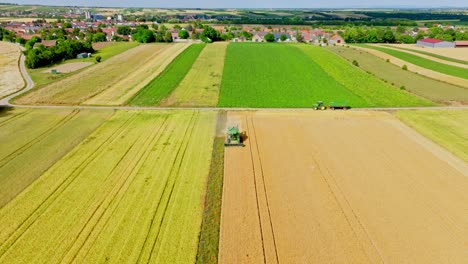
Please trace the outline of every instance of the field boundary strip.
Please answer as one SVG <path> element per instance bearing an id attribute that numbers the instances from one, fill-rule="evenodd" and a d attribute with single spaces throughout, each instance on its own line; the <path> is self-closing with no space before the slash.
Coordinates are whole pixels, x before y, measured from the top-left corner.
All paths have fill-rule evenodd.
<path id="1" fill-rule="evenodd" d="M 140 151 L 144 153 L 136 156 L 140 159 L 132 166 L 125 169 L 130 169 L 127 177 L 125 177 L 125 173 L 121 173 L 121 177 L 126 179 L 122 181 L 120 179 L 116 182 L 122 184 L 114 186 L 112 191 L 103 199 L 95 209 L 79 232 L 74 240 L 77 241 L 92 219 L 102 206 L 106 206 L 100 213 L 93 227 L 91 227 L 84 240 L 71 258 L 70 262 L 73 262 L 83 247 L 87 242 L 92 233 L 95 231 L 95 227 L 99 224 L 101 220 L 108 211 L 108 210 L 114 203 L 115 199 L 118 199 L 111 213 L 111 216 L 122 200 L 125 192 L 137 177 L 136 176 L 135 168 L 139 169 L 146 161 L 150 155 L 151 149 L 154 145 L 159 139 L 166 126 L 169 117 L 166 115 L 159 129 L 152 129 L 153 133 L 146 139 L 144 146 Z M 73 242 L 62 258 L 63 262 L 71 250 L 76 245 Z M 135 146 L 133 145 L 128 148 L 127 152 L 116 165 L 117 166 L 128 154 L 128 152 Z M 138 137 L 135 141 L 136 143 L 139 139 Z M 113 174 L 113 169 L 109 174 Z M 127 189 L 123 188 L 127 185 Z M 109 216 L 106 223 L 110 218 Z M 110 201 L 105 201 L 110 199 Z"/>
<path id="2" fill-rule="evenodd" d="M 115 130 L 115 131 L 98 146 L 95 151 L 81 162 L 55 189 L 51 191 L 49 195 L 28 215 L 8 237 L 0 246 L 0 261 L 5 253 L 16 243 L 35 221 L 38 218 L 43 214 L 46 210 L 59 196 L 78 176 L 85 167 L 99 155 L 101 150 L 105 147 L 108 142 L 113 142 L 119 139 L 118 136 L 126 130 L 133 120 L 133 114 Z"/>

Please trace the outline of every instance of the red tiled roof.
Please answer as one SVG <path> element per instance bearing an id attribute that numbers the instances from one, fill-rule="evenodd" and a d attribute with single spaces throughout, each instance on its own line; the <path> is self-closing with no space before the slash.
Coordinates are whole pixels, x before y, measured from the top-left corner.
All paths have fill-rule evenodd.
<path id="1" fill-rule="evenodd" d="M 455 41 L 455 45 L 458 46 L 468 46 L 468 41 Z"/>
<path id="2" fill-rule="evenodd" d="M 419 40 L 422 42 L 431 43 L 439 43 L 444 41 L 436 39 L 428 38 L 423 39 Z"/>

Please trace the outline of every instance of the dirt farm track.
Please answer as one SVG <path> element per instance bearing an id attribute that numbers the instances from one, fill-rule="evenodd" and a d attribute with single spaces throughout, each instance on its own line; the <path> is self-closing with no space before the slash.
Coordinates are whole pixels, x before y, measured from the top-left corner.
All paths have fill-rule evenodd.
<path id="1" fill-rule="evenodd" d="M 466 164 L 404 125 L 388 113 L 370 112 L 284 113 L 254 112 L 230 112 L 228 116 L 228 122 L 235 123 L 240 121 L 242 130 L 247 132 L 246 146 L 242 148 L 227 148 L 225 155 L 225 174 L 219 257 L 219 263 L 465 263 L 468 258 L 468 181 L 468 168 Z"/>

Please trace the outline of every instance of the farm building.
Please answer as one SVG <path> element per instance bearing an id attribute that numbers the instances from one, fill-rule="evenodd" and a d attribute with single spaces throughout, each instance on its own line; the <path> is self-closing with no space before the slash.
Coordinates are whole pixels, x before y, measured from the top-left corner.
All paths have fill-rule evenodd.
<path id="1" fill-rule="evenodd" d="M 453 48 L 455 47 L 455 43 L 436 39 L 429 38 L 425 38 L 417 41 L 417 45 L 425 47 L 436 48 Z"/>
<path id="2" fill-rule="evenodd" d="M 468 41 L 455 41 L 455 48 L 468 48 Z"/>
<path id="3" fill-rule="evenodd" d="M 329 44 L 342 44 L 344 43 L 344 39 L 340 36 L 339 35 L 335 35 L 331 37 L 328 41 Z"/>

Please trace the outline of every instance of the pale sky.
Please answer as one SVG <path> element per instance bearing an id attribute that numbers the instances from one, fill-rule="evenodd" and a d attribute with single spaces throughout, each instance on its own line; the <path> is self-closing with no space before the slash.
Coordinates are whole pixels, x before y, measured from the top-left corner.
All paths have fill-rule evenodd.
<path id="1" fill-rule="evenodd" d="M 275 0 L 185 0 L 158 1 L 160 0 L 141 0 L 137 1 L 125 0 L 76 0 L 72 1 L 68 0 L 6 0 L 8 1 L 0 0 L 0 3 L 35 4 L 65 6 L 91 6 L 114 7 L 150 7 L 173 8 L 340 8 L 359 7 L 363 8 L 368 7 L 370 8 L 375 7 L 468 7 L 468 0 L 382 0 L 378 1 L 372 0 L 317 0 L 313 1 L 309 0 L 289 0 L 285 1 Z"/>

